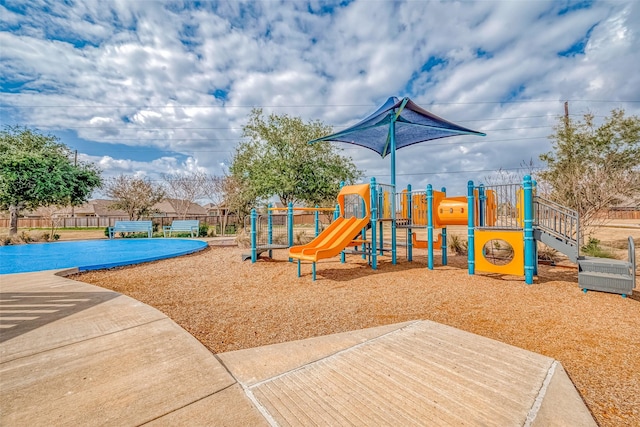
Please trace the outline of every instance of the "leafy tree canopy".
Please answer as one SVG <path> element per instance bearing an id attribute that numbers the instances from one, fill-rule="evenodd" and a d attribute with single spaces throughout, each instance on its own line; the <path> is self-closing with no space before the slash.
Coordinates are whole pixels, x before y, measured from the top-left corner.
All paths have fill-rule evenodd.
<path id="1" fill-rule="evenodd" d="M 261 199 L 266 200 L 276 194 L 284 205 L 290 202 L 321 205 L 334 203 L 340 187 L 340 182 L 352 183 L 363 174 L 354 165 L 351 158 L 342 155 L 341 150 L 326 142 L 308 144 L 309 141 L 331 133 L 332 128 L 318 121 L 303 122 L 301 118 L 272 114 L 265 118 L 261 109 L 252 109 L 247 123 L 243 128 L 243 137 L 249 138 L 237 147 L 230 169 L 231 177 L 244 188 L 243 197 L 249 200 Z"/>
<path id="2" fill-rule="evenodd" d="M 539 157 L 546 165 L 546 169 L 538 174 L 539 178 L 551 188 L 550 198 L 579 212 L 583 226 L 588 228 L 597 218 L 598 212 L 621 203 L 640 203 L 640 118 L 636 116 L 626 117 L 624 110 L 614 109 L 600 126 L 596 126 L 593 114 L 585 114 L 582 120 L 576 121 L 569 118 L 560 118 L 554 134 L 550 136 L 553 149 Z"/>
<path id="3" fill-rule="evenodd" d="M 0 132 L 0 209 L 10 211 L 10 234 L 17 233 L 17 215 L 21 209 L 33 209 L 43 206 L 53 205 L 66 206 L 76 206 L 86 202 L 94 189 L 101 186 L 100 171 L 91 163 L 80 162 L 76 164 L 72 158 L 71 151 L 54 136 L 43 134 L 25 127 L 16 126 L 7 128 Z"/>

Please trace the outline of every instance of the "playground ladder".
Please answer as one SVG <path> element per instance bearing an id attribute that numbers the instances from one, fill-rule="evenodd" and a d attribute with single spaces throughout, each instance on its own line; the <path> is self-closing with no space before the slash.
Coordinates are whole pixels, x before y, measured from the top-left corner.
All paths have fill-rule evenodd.
<path id="1" fill-rule="evenodd" d="M 578 282 L 583 291 L 592 290 L 621 294 L 624 296 L 631 294 L 635 284 L 635 272 L 636 268 L 635 255 L 635 248 L 633 238 L 629 236 L 628 241 L 628 261 L 589 257 L 581 257 L 578 261 Z"/>
<path id="2" fill-rule="evenodd" d="M 592 290 L 621 294 L 625 296 L 632 293 L 635 283 L 635 248 L 633 239 L 629 236 L 629 249 L 628 260 L 624 261 L 605 258 L 587 257 L 579 256 L 579 217 L 577 212 L 536 195 L 534 199 L 534 238 L 566 255 L 573 262 L 578 264 L 578 282 L 583 291 Z"/>
<path id="3" fill-rule="evenodd" d="M 566 255 L 573 263 L 577 263 L 579 256 L 579 217 L 578 212 L 541 197 L 537 196 L 534 199 L 534 238 L 552 248 Z"/>

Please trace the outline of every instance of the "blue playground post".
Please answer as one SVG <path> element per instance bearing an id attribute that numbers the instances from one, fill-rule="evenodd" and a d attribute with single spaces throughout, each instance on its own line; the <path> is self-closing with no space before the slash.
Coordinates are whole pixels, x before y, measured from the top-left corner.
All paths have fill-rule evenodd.
<path id="1" fill-rule="evenodd" d="M 468 240 L 467 244 L 468 258 L 468 274 L 473 275 L 475 271 L 474 237 L 474 207 L 475 203 L 474 196 L 474 186 L 473 181 L 469 180 L 467 185 L 468 193 L 467 197 L 468 203 Z"/>
<path id="2" fill-rule="evenodd" d="M 256 228 L 257 220 L 257 214 L 255 209 L 252 209 L 250 218 L 251 228 L 250 236 L 251 242 L 251 258 L 253 264 L 257 261 L 257 232 Z"/>
<path id="3" fill-rule="evenodd" d="M 428 259 L 428 269 L 432 271 L 434 266 L 433 253 L 433 189 L 431 184 L 428 184 L 426 188 L 427 215 L 427 229 L 428 237 L 427 235 Z"/>
<path id="4" fill-rule="evenodd" d="M 389 132 L 391 161 L 391 184 L 393 193 L 391 196 L 391 238 L 392 264 L 396 265 L 397 256 L 396 239 L 396 208 L 395 204 L 396 180 L 396 161 L 395 157 L 396 155 L 395 126 L 395 122 L 400 112 L 399 110 L 396 119 L 391 120 Z M 399 109 L 402 110 L 403 106 Z"/>
<path id="5" fill-rule="evenodd" d="M 526 175 L 523 180 L 524 198 L 524 240 L 525 264 L 524 268 L 525 274 L 525 281 L 528 285 L 533 284 L 533 280 L 535 267 L 535 243 L 533 233 L 533 184 L 530 176 Z"/>
<path id="6" fill-rule="evenodd" d="M 273 242 L 273 221 L 271 208 L 271 204 L 267 204 L 268 220 L 268 243 L 270 246 Z M 272 258 L 272 250 L 269 250 L 268 253 L 269 258 Z"/>
<path id="7" fill-rule="evenodd" d="M 377 250 L 376 233 L 377 211 L 377 187 L 375 178 L 371 178 L 370 185 L 371 211 L 371 215 L 370 220 L 372 225 L 371 230 L 371 265 L 373 270 L 377 270 Z"/>
<path id="8" fill-rule="evenodd" d="M 288 235 L 288 245 L 289 247 L 293 246 L 293 240 L 294 242 L 293 235 L 293 203 L 289 201 L 287 208 L 287 215 L 288 231 L 287 229 Z"/>
<path id="9" fill-rule="evenodd" d="M 367 229 L 366 227 L 363 227 L 361 231 L 361 240 L 363 240 L 361 247 L 362 253 L 361 255 L 362 259 L 366 259 L 366 244 L 364 241 L 366 241 Z M 361 208 L 363 217 L 366 216 L 366 204 L 364 200 L 361 200 Z"/>
<path id="10" fill-rule="evenodd" d="M 288 245 L 289 247 L 293 246 L 293 227 L 294 223 L 293 210 L 293 203 L 289 201 L 287 208 L 287 223 Z M 289 258 L 289 262 L 293 262 L 291 258 Z"/>
<path id="11" fill-rule="evenodd" d="M 412 188 L 411 184 L 407 184 L 407 189 L 406 198 L 405 202 L 407 207 L 407 214 L 409 225 L 407 232 L 407 258 L 410 263 L 412 260 L 412 229 L 410 228 L 412 223 L 412 193 L 411 195 Z"/>
<path id="12" fill-rule="evenodd" d="M 538 276 L 538 246 L 536 241 L 534 239 L 533 249 L 534 247 L 534 276 Z M 537 183 L 536 181 L 532 179 L 532 200 L 535 195 L 535 192 L 537 187 Z M 535 223 L 535 212 L 532 213 L 534 222 L 532 225 Z"/>
<path id="13" fill-rule="evenodd" d="M 315 236 L 316 238 L 319 234 L 319 216 L 318 205 L 315 206 L 316 210 L 314 216 L 314 228 Z"/>
<path id="14" fill-rule="evenodd" d="M 397 261 L 397 237 L 396 214 L 396 202 L 395 187 L 395 183 L 393 187 L 393 192 L 391 195 L 391 207 L 392 211 L 391 228 L 392 228 L 391 233 L 392 259 L 392 265 L 396 265 Z"/>
<path id="15" fill-rule="evenodd" d="M 378 225 L 379 227 L 378 232 L 379 230 L 379 245 L 380 255 L 384 255 L 384 236 L 383 223 L 381 220 Z M 382 209 L 377 210 L 380 218 L 384 213 L 384 200 L 383 195 L 384 195 L 383 191 L 378 193 L 376 188 L 377 200 L 377 206 Z"/>
<path id="16" fill-rule="evenodd" d="M 442 241 L 441 243 L 442 259 L 442 265 L 445 266 L 447 265 L 447 231 L 446 227 L 442 227 L 441 237 Z M 444 194 L 446 198 L 446 188 L 442 186 L 441 190 Z"/>

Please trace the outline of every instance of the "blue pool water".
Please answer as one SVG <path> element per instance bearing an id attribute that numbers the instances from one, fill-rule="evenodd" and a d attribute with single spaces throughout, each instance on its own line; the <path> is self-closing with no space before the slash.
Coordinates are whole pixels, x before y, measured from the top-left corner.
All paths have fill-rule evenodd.
<path id="1" fill-rule="evenodd" d="M 152 239 L 130 239 L 96 240 L 29 244 L 21 245 L 0 246 L 0 274 L 6 274 L 78 267 L 80 271 L 102 269 L 151 261 L 183 255 L 199 251 L 207 247 L 208 243 L 196 240 L 154 238 Z"/>

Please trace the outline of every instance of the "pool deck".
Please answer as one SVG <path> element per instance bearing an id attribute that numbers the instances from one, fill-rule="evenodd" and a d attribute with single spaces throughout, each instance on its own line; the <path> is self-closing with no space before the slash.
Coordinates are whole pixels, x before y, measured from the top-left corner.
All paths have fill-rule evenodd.
<path id="1" fill-rule="evenodd" d="M 415 321 L 214 355 L 178 325 L 156 309 L 121 294 L 65 278 L 50 271 L 0 276 L 0 426 L 66 425 L 223 425 L 227 426 L 292 425 L 404 425 L 597 426 L 559 361 L 431 321 Z"/>

